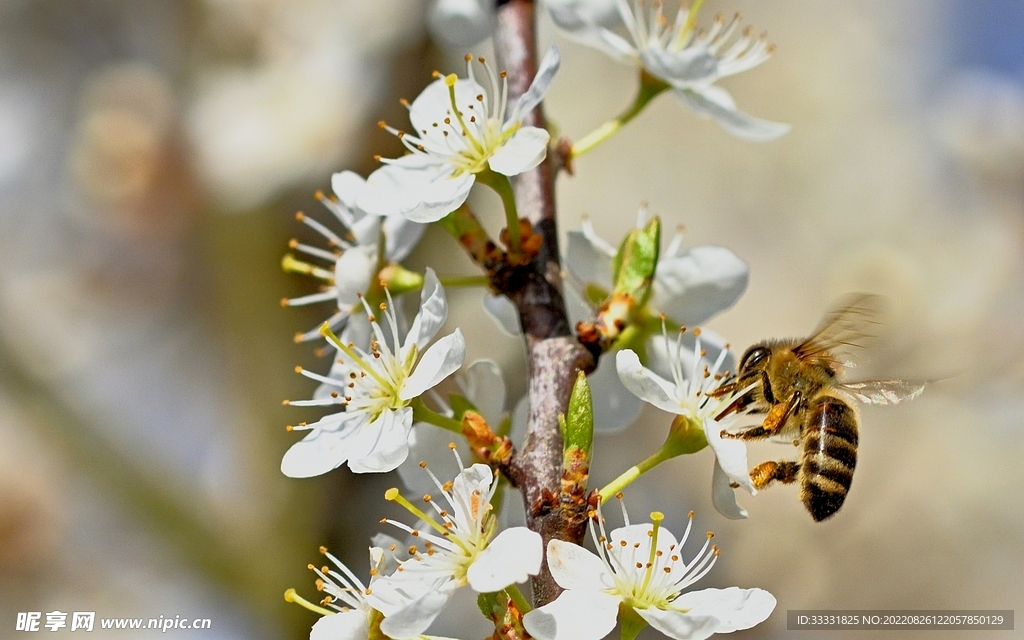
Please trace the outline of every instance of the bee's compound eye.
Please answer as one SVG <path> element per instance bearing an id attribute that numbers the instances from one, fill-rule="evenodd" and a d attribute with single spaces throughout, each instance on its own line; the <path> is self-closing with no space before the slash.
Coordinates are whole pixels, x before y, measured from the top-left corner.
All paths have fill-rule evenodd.
<path id="1" fill-rule="evenodd" d="M 751 347 L 744 355 L 739 370 L 741 372 L 747 371 L 767 360 L 770 354 L 769 348 L 761 346 Z"/>

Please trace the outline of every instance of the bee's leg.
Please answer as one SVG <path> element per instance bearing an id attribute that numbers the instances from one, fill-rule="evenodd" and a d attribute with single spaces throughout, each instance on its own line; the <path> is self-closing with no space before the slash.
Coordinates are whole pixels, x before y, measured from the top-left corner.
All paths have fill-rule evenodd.
<path id="1" fill-rule="evenodd" d="M 707 393 L 710 397 L 719 397 L 736 391 L 741 388 L 738 381 L 728 383 L 724 384 Z"/>
<path id="2" fill-rule="evenodd" d="M 722 430 L 720 437 L 747 440 L 755 440 L 767 438 L 779 432 L 802 401 L 802 394 L 797 390 L 787 402 L 774 405 L 768 413 L 762 424 L 738 433 L 732 433 Z"/>
<path id="3" fill-rule="evenodd" d="M 756 489 L 760 490 L 765 488 L 775 481 L 778 481 L 784 484 L 789 484 L 796 481 L 800 468 L 800 463 L 793 461 L 769 461 L 760 464 L 750 471 L 749 475 Z"/>
<path id="4" fill-rule="evenodd" d="M 715 417 L 715 421 L 719 421 L 724 417 L 736 411 L 742 410 L 748 406 L 753 400 L 751 396 L 747 393 L 739 396 L 727 407 Z M 775 398 L 771 388 L 771 383 L 766 371 L 760 369 L 757 373 L 760 378 L 760 390 L 766 402 L 773 405 L 775 402 Z M 736 382 L 724 385 L 709 394 L 712 397 L 716 397 L 744 388 L 741 382 L 738 378 Z"/>

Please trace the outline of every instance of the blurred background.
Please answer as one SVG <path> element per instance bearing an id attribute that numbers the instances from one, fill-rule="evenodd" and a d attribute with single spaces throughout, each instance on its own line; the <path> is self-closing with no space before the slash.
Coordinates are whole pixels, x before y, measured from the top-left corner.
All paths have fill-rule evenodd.
<path id="1" fill-rule="evenodd" d="M 8 0 L 0 4 L 0 629 L 12 636 L 17 611 L 96 611 L 99 616 L 212 618 L 211 631 L 167 632 L 167 637 L 304 638 L 316 616 L 282 599 L 286 587 L 315 595 L 307 565 L 325 543 L 364 574 L 366 546 L 386 508 L 381 496 L 394 477 L 363 477 L 341 470 L 313 480 L 286 480 L 277 467 L 293 436 L 283 426 L 319 415 L 279 405 L 282 399 L 309 397 L 312 385 L 292 373 L 295 364 L 327 370 L 312 348 L 289 340 L 327 316 L 323 309 L 282 309 L 278 300 L 311 292 L 310 281 L 280 272 L 280 259 L 298 228 L 295 210 L 321 211 L 312 193 L 344 167 L 368 174 L 374 154 L 397 155 L 397 142 L 374 125 L 381 118 L 406 126 L 398 97 L 414 97 L 434 69 L 461 71 L 461 53 L 429 39 L 421 0 L 195 0 L 173 3 L 151 0 Z M 703 19 L 737 10 L 780 49 L 763 67 L 722 82 L 748 114 L 793 124 L 789 135 L 764 145 L 739 141 L 665 95 L 617 137 L 577 162 L 577 175 L 558 182 L 562 230 L 577 228 L 584 213 L 614 243 L 632 226 L 641 199 L 671 227 L 685 224 L 688 243 L 726 245 L 751 265 L 750 286 L 737 305 L 708 324 L 740 349 L 763 338 L 806 335 L 834 299 L 853 289 L 883 292 L 891 301 L 883 342 L 866 357 L 857 376 L 942 379 L 913 404 L 864 409 L 857 480 L 843 511 L 822 525 L 811 522 L 790 486 L 740 498 L 751 518 L 727 522 L 710 505 L 710 453 L 665 463 L 626 492 L 635 518 L 657 507 L 679 531 L 693 508 L 698 528 L 713 529 L 724 553 L 703 586 L 759 586 L 775 593 L 780 605 L 769 621 L 737 638 L 786 638 L 786 609 L 1021 609 L 1024 602 L 1024 392 L 1024 6 L 1011 0 L 820 3 L 708 0 Z M 565 39 L 542 17 L 540 41 L 558 43 L 564 60 L 546 109 L 569 138 L 578 138 L 627 105 L 635 85 L 634 72 Z M 483 317 L 477 290 L 453 291 L 450 325 L 467 331 L 471 358 L 494 357 L 507 373 L 509 406 L 525 391 L 523 348 Z M 660 445 L 669 419 L 652 409 L 625 433 L 598 439 L 594 479 L 604 483 Z M 431 229 L 409 263 L 454 273 L 473 272 L 445 235 Z M 466 625 L 453 612 L 437 631 L 482 638 L 486 628 Z M 751 462 L 792 456 L 790 450 L 770 443 L 750 447 Z"/>

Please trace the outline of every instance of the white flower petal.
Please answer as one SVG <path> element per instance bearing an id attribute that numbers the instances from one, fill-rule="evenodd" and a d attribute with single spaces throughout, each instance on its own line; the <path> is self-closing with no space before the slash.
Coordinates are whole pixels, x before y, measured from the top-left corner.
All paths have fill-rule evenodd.
<path id="1" fill-rule="evenodd" d="M 632 556 L 632 548 L 637 544 L 648 553 L 650 548 L 651 533 L 653 529 L 653 523 L 639 523 L 614 529 L 610 534 L 610 540 L 614 541 L 625 540 L 627 544 L 625 552 Z M 678 545 L 674 536 L 666 527 L 660 527 L 659 531 L 657 549 L 667 553 Z M 642 569 L 638 574 L 643 575 Z"/>
<path id="2" fill-rule="evenodd" d="M 475 174 L 465 173 L 458 176 L 425 183 L 411 185 L 410 194 L 418 194 L 419 200 L 412 206 L 399 208 L 399 213 L 412 221 L 422 223 L 436 222 L 462 205 L 466 200 L 475 181 Z"/>
<path id="3" fill-rule="evenodd" d="M 363 311 L 350 316 L 343 330 L 339 335 L 339 339 L 346 344 L 351 343 L 362 349 L 367 349 L 370 341 L 372 330 L 368 317 Z M 336 377 L 332 371 L 332 377 Z"/>
<path id="4" fill-rule="evenodd" d="M 723 473 L 733 482 L 738 484 L 753 495 L 756 491 L 749 476 L 746 446 L 742 440 L 721 438 L 720 434 L 722 430 L 718 423 L 709 420 L 709 424 L 705 425 L 705 434 L 711 448 L 715 454 L 717 463 L 721 466 Z"/>
<path id="5" fill-rule="evenodd" d="M 490 168 L 496 172 L 508 176 L 514 176 L 538 166 L 546 156 L 550 135 L 547 130 L 536 127 L 525 126 L 521 128 L 492 154 L 488 161 Z"/>
<path id="6" fill-rule="evenodd" d="M 478 412 L 495 428 L 505 411 L 506 393 L 505 382 L 499 365 L 492 360 L 482 359 L 472 362 L 464 373 L 457 376 L 457 382 L 467 398 L 476 407 Z"/>
<path id="7" fill-rule="evenodd" d="M 345 251 L 337 260 L 335 264 L 335 285 L 339 309 L 348 311 L 360 304 L 359 294 L 363 294 L 369 289 L 372 278 L 376 275 L 377 257 L 378 250 L 375 244 L 367 246 L 355 246 Z"/>
<path id="8" fill-rule="evenodd" d="M 385 259 L 390 262 L 399 262 L 405 259 L 418 244 L 426 230 L 427 225 L 411 221 L 400 215 L 393 215 L 385 218 L 383 222 L 383 227 L 385 238 Z"/>
<path id="9" fill-rule="evenodd" d="M 546 52 L 540 63 L 536 74 L 527 91 L 521 96 L 512 109 L 508 118 L 508 122 L 517 122 L 523 120 L 543 99 L 549 89 L 560 66 L 560 56 L 555 46 L 551 46 Z"/>
<path id="10" fill-rule="evenodd" d="M 583 231 L 569 231 L 565 261 L 566 267 L 574 277 L 582 283 L 595 283 L 608 290 L 612 289 L 612 257 L 616 253 L 613 247 L 611 256 L 607 252 L 608 245 L 603 240 Z"/>
<path id="11" fill-rule="evenodd" d="M 415 317 L 406 340 L 406 347 L 401 354 L 403 358 L 407 356 L 409 345 L 415 344 L 420 351 L 432 340 L 446 319 L 448 310 L 445 290 L 440 283 L 434 270 L 428 267 L 425 273 L 423 286 L 421 292 L 420 309 Z"/>
<path id="12" fill-rule="evenodd" d="M 409 451 L 408 438 L 412 423 L 412 411 L 408 406 L 395 410 L 386 410 L 365 430 L 374 436 L 368 450 L 353 451 L 348 463 L 350 470 L 355 473 L 381 473 L 393 470 L 406 460 Z"/>
<path id="13" fill-rule="evenodd" d="M 482 301 L 484 309 L 497 323 L 504 333 L 511 336 L 517 336 L 522 335 L 518 310 L 514 303 L 506 296 L 499 294 L 493 294 L 488 292 L 484 294 Z"/>
<path id="14" fill-rule="evenodd" d="M 730 307 L 738 300 L 747 287 L 749 270 L 747 264 L 726 248 L 713 246 L 698 246 L 683 253 L 658 262 L 653 289 L 653 306 L 680 325 L 693 326 L 704 322 L 713 316 Z"/>
<path id="15" fill-rule="evenodd" d="M 684 377 L 688 378 L 694 370 L 694 349 L 695 337 L 693 332 L 689 332 L 669 339 L 663 334 L 656 334 L 649 337 L 646 344 L 647 350 L 648 368 L 665 378 L 670 378 L 674 362 L 680 362 Z M 724 337 L 710 330 L 702 328 L 700 336 L 702 350 L 707 353 L 701 359 L 710 365 L 717 361 L 726 344 Z M 736 360 L 732 352 L 727 352 L 719 371 L 736 371 Z M 676 339 L 681 343 L 677 352 Z M 703 370 L 702 365 L 697 371 Z"/>
<path id="16" fill-rule="evenodd" d="M 666 610 L 654 608 L 636 610 L 638 614 L 654 628 L 667 636 L 676 640 L 702 640 L 712 635 L 718 631 L 719 622 L 715 617 L 695 615 L 674 610 Z"/>
<path id="17" fill-rule="evenodd" d="M 350 229 L 357 245 L 363 245 L 376 247 L 379 241 L 382 219 L 376 215 L 366 214 L 362 214 L 350 227 Z"/>
<path id="18" fill-rule="evenodd" d="M 748 517 L 748 512 L 738 504 L 734 490 L 731 485 L 731 481 L 716 458 L 714 466 L 712 485 L 712 500 L 717 512 L 730 519 L 744 519 Z"/>
<path id="19" fill-rule="evenodd" d="M 449 600 L 456 586 L 453 580 L 442 585 L 438 588 L 429 590 L 397 611 L 387 616 L 381 623 L 380 628 L 383 633 L 389 637 L 399 639 L 415 637 L 423 633 L 440 613 Z M 372 605 L 373 601 L 368 597 Z"/>
<path id="20" fill-rule="evenodd" d="M 546 0 L 545 4 L 556 26 L 572 38 L 583 44 L 596 48 L 621 61 L 629 60 L 636 55 L 635 49 L 627 42 L 606 28 L 621 21 L 616 0 Z"/>
<path id="21" fill-rule="evenodd" d="M 343 206 L 339 211 L 343 218 L 341 221 L 348 227 L 352 226 L 355 221 L 351 211 L 357 208 L 357 201 L 365 186 L 365 179 L 354 172 L 346 170 L 332 175 L 331 184 L 333 191 Z"/>
<path id="22" fill-rule="evenodd" d="M 543 544 L 539 534 L 524 527 L 516 527 L 500 532 L 477 557 L 467 572 L 467 579 L 471 587 L 480 594 L 498 591 L 516 583 L 525 582 L 529 577 L 539 573 L 543 555 Z"/>
<path id="23" fill-rule="evenodd" d="M 547 554 L 548 566 L 557 584 L 564 589 L 575 590 L 582 592 L 598 592 L 613 586 L 614 582 L 605 565 L 597 555 L 578 545 L 558 540 L 552 540 L 548 542 Z"/>
<path id="24" fill-rule="evenodd" d="M 346 170 L 332 174 L 331 185 L 332 190 L 342 204 L 346 207 L 350 209 L 356 208 L 356 202 L 361 191 L 365 188 L 366 180 L 362 176 L 350 170 Z"/>
<path id="25" fill-rule="evenodd" d="M 554 601 L 526 614 L 523 619 L 524 628 L 537 640 L 599 640 L 614 629 L 618 612 L 619 598 L 602 592 L 566 590 Z"/>
<path id="26" fill-rule="evenodd" d="M 329 472 L 347 461 L 349 453 L 348 449 L 353 435 L 364 427 L 367 417 L 363 414 L 336 414 L 321 420 L 318 424 L 329 423 L 334 427 L 330 429 L 317 428 L 316 424 L 311 432 L 302 440 L 292 445 L 282 459 L 281 470 L 284 475 L 294 478 L 304 478 L 317 476 Z"/>
<path id="27" fill-rule="evenodd" d="M 461 367 L 466 355 L 466 343 L 459 328 L 455 332 L 437 341 L 428 348 L 403 386 L 400 395 L 400 400 L 407 401 L 417 397 L 427 390 L 435 386 Z"/>
<path id="28" fill-rule="evenodd" d="M 409 118 L 416 136 L 423 136 L 425 140 L 440 149 L 449 149 L 449 144 L 444 134 L 447 129 L 443 125 L 442 120 L 450 115 L 452 101 L 450 90 L 444 78 L 439 78 L 426 86 L 409 107 Z M 475 96 L 488 94 L 486 89 L 474 80 L 467 78 L 458 78 L 454 85 L 455 100 L 458 105 L 478 104 Z"/>
<path id="29" fill-rule="evenodd" d="M 674 92 L 686 105 L 698 114 L 714 119 L 720 126 L 730 133 L 742 139 L 753 141 L 769 141 L 779 138 L 791 129 L 790 125 L 755 118 L 737 110 L 733 101 L 727 92 L 719 87 L 710 86 L 698 88 L 678 88 Z"/>
<path id="30" fill-rule="evenodd" d="M 460 48 L 471 47 L 487 39 L 491 35 L 494 7 L 494 2 L 477 0 L 435 0 L 428 12 L 427 23 L 432 35 L 451 47 Z"/>
<path id="31" fill-rule="evenodd" d="M 448 445 L 454 441 L 461 456 L 465 459 L 472 459 L 472 453 L 464 440 L 451 432 L 431 424 L 419 422 L 414 423 L 409 435 L 409 457 L 396 469 L 403 483 L 415 496 L 435 492 L 436 487 L 430 477 L 419 465 L 421 461 L 426 463 L 428 468 L 439 478 L 451 478 L 456 476 L 460 471 Z"/>
<path id="32" fill-rule="evenodd" d="M 426 223 L 437 221 L 464 203 L 475 181 L 475 175 L 468 172 L 452 177 L 452 168 L 443 159 L 421 154 L 412 154 L 390 161 L 367 177 L 367 186 L 358 200 L 359 208 L 369 213 L 384 216 L 399 214 L 414 222 Z"/>
<path id="33" fill-rule="evenodd" d="M 310 633 L 310 640 L 364 640 L 368 637 L 369 631 L 367 612 L 360 609 L 352 609 L 352 610 L 322 617 L 314 624 Z"/>
<path id="34" fill-rule="evenodd" d="M 528 425 L 530 411 L 529 396 L 527 393 L 519 399 L 514 406 L 512 413 L 512 423 L 509 436 L 517 446 L 523 442 Z"/>
<path id="35" fill-rule="evenodd" d="M 563 291 L 566 306 L 566 310 L 569 317 L 570 325 L 574 326 L 579 322 L 593 319 L 595 312 L 594 308 L 584 299 L 582 294 L 573 286 L 566 286 Z"/>
<path id="36" fill-rule="evenodd" d="M 691 83 L 715 78 L 718 71 L 717 59 L 704 47 L 688 47 L 676 52 L 658 48 L 650 48 L 639 52 L 639 56 L 645 68 L 654 75 L 670 83 Z"/>
<path id="37" fill-rule="evenodd" d="M 493 471 L 486 464 L 476 463 L 461 473 L 453 480 L 452 495 L 465 496 L 467 505 L 473 502 L 468 498 L 477 490 L 483 495 L 487 494 L 494 477 Z M 470 514 L 458 513 L 456 519 L 468 520 L 469 519 L 478 520 L 481 514 Z M 456 505 L 457 509 L 462 505 Z"/>
<path id="38" fill-rule="evenodd" d="M 636 353 L 631 350 L 621 350 L 616 355 L 616 367 L 618 375 L 624 386 L 636 396 L 662 410 L 674 414 L 679 414 L 681 408 L 678 400 L 675 396 L 675 386 L 648 369 L 642 366 Z"/>
<path id="39" fill-rule="evenodd" d="M 606 353 L 600 357 L 597 370 L 588 377 L 593 402 L 594 424 L 595 433 L 611 434 L 620 432 L 632 425 L 639 415 L 642 407 L 641 400 L 624 386 L 616 370 L 614 354 Z"/>
<path id="40" fill-rule="evenodd" d="M 725 589 L 708 589 L 683 593 L 670 604 L 675 607 L 689 609 L 689 615 L 698 616 L 712 616 L 719 621 L 716 633 L 727 633 L 752 627 L 766 620 L 775 608 L 777 603 L 776 598 L 768 592 L 758 588 L 746 589 L 732 587 Z"/>

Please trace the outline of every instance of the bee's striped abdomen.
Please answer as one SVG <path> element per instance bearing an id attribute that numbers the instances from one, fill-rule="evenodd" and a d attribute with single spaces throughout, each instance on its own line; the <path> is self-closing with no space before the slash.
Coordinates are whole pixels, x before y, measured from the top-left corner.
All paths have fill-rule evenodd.
<path id="1" fill-rule="evenodd" d="M 833 515 L 841 506 L 850 488 L 856 463 L 858 438 L 857 417 L 853 409 L 841 399 L 830 396 L 824 396 L 817 399 L 808 407 L 802 434 L 802 451 L 800 475 L 801 499 L 815 521 L 821 521 Z"/>

